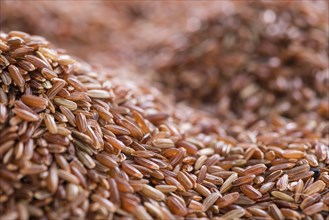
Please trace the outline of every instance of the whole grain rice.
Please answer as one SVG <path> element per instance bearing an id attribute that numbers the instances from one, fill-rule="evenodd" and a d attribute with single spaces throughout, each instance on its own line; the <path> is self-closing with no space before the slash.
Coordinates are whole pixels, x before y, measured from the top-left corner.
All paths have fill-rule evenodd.
<path id="1" fill-rule="evenodd" d="M 234 120 L 229 124 L 219 122 L 214 118 L 202 112 L 172 103 L 150 86 L 139 85 L 109 77 L 104 79 L 85 63 L 75 62 L 61 50 L 54 48 L 43 38 L 19 32 L 0 33 L 2 64 L 0 75 L 0 185 L 0 218 L 23 219 L 35 218 L 54 219 L 82 219 L 135 218 L 140 219 L 219 218 L 226 219 L 247 218 L 262 219 L 270 217 L 274 219 L 299 218 L 307 216 L 328 218 L 328 177 L 329 153 L 326 127 L 321 121 L 295 122 L 278 115 L 270 116 L 271 122 L 256 119 L 252 121 Z M 244 97 L 252 92 L 244 91 Z"/>

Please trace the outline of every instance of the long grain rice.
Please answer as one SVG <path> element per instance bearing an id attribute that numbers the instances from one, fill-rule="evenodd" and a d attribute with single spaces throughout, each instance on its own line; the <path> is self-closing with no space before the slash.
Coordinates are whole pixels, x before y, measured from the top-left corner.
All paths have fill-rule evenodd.
<path id="1" fill-rule="evenodd" d="M 267 219 L 302 218 L 308 214 L 318 219 L 328 217 L 329 198 L 328 193 L 329 180 L 328 171 L 329 156 L 326 126 L 321 118 L 327 111 L 323 103 L 315 113 L 314 120 L 301 118 L 301 123 L 289 120 L 279 114 L 286 105 L 276 108 L 278 112 L 261 117 L 248 113 L 240 119 L 219 122 L 213 118 L 195 110 L 174 105 L 152 87 L 147 85 L 142 87 L 112 78 L 101 79 L 100 74 L 86 64 L 76 61 L 61 50 L 54 48 L 44 39 L 19 32 L 0 33 L 0 64 L 2 68 L 0 75 L 0 183 L 3 188 L 0 192 L 0 216 L 21 219 L 35 218 L 54 219 L 110 219 L 114 218 L 161 219 L 176 219 L 182 217 L 190 219 L 234 219 L 238 218 Z M 257 98 L 259 87 L 252 84 L 244 88 L 235 88 L 244 99 Z M 310 89 L 300 87 L 300 94 L 295 95 L 312 101 L 315 96 Z M 317 100 L 308 104 L 307 109 L 316 108 Z M 252 100 L 247 102 L 252 106 L 259 102 Z M 293 82 L 294 86 L 299 88 L 299 82 Z M 238 79 L 235 86 L 244 82 Z"/>

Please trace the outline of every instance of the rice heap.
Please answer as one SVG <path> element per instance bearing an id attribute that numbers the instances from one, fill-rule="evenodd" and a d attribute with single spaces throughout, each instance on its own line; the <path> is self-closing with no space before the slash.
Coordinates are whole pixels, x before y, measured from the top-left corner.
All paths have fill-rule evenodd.
<path id="1" fill-rule="evenodd" d="M 149 56 L 154 56 L 153 68 L 158 72 L 158 80 L 170 91 L 174 92 L 179 100 L 186 100 L 195 106 L 209 110 L 224 119 L 237 117 L 265 119 L 272 114 L 278 114 L 296 120 L 305 117 L 322 120 L 329 119 L 329 94 L 328 90 L 329 80 L 328 69 L 329 65 L 328 56 L 328 1 L 260 1 L 251 3 L 238 2 L 225 10 L 201 20 L 197 29 L 193 32 L 186 32 L 176 33 L 176 37 L 147 49 L 155 52 Z"/>
<path id="2" fill-rule="evenodd" d="M 140 86 L 130 82 L 108 77 L 85 63 L 75 61 L 62 50 L 54 47 L 44 38 L 17 31 L 0 34 L 1 65 L 0 84 L 0 219 L 144 219 L 225 219 L 242 218 L 263 219 L 306 218 L 323 219 L 329 216 L 329 152 L 328 127 L 325 121 L 314 120 L 295 122 L 274 114 L 268 121 L 258 120 L 251 122 L 238 119 L 233 125 L 220 122 L 210 116 L 188 107 L 172 103 L 150 85 Z"/>

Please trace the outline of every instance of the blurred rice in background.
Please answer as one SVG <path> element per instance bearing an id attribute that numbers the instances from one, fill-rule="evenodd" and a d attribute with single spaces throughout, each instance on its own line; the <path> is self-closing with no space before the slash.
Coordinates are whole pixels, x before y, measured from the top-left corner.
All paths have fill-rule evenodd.
<path id="1" fill-rule="evenodd" d="M 1 26 L 4 31 L 15 29 L 45 36 L 60 47 L 66 48 L 69 52 L 95 64 L 111 67 L 137 70 L 139 71 L 120 71 L 129 77 L 137 72 L 139 77 L 149 79 L 167 93 L 175 96 L 178 101 L 185 101 L 192 106 L 204 109 L 224 119 L 244 117 L 249 120 L 278 114 L 293 119 L 318 116 L 327 118 L 329 107 L 327 101 L 329 97 L 326 88 L 328 84 L 328 5 L 326 1 L 254 1 L 250 2 L 236 1 L 205 2 L 173 1 L 168 2 L 104 1 L 72 1 L 68 2 L 58 1 L 3 1 L 1 9 Z"/>
<path id="2" fill-rule="evenodd" d="M 322 103 L 329 98 L 325 88 L 328 84 L 328 5 L 326 1 L 262 1 L 256 2 L 228 1 L 192 2 L 188 1 L 178 2 L 143 2 L 127 1 L 123 2 L 107 1 L 75 1 L 65 2 L 65 7 L 62 1 L 21 1 L 3 1 L 2 8 L 1 25 L 5 31 L 15 29 L 45 36 L 56 44 L 67 49 L 72 53 L 94 64 L 100 64 L 110 67 L 121 67 L 137 69 L 153 81 L 159 82 L 162 89 L 168 93 L 174 94 L 178 101 L 184 100 L 196 107 L 205 109 L 224 118 L 254 113 L 260 118 L 272 114 L 280 114 L 294 119 L 302 113 L 318 111 L 322 112 L 329 107 Z M 232 113 L 228 116 L 227 109 Z"/>
<path id="3" fill-rule="evenodd" d="M 5 32 L 14 29 L 19 29 L 34 34 L 38 34 L 46 37 L 60 46 L 67 48 L 73 53 L 89 61 L 96 61 L 109 66 L 115 66 L 125 63 L 138 63 L 136 53 L 148 53 L 147 48 L 151 45 L 161 44 L 167 39 L 176 33 L 184 32 L 189 29 L 189 23 L 191 18 L 201 19 L 203 17 L 207 17 L 219 8 L 215 3 L 187 2 L 149 2 L 125 1 L 121 2 L 115 1 L 38 1 L 37 3 L 33 1 L 3 1 L 2 6 L 1 24 Z M 115 53 L 115 57 L 108 56 Z"/>
<path id="4" fill-rule="evenodd" d="M 160 80 L 165 86 L 173 89 L 178 100 L 188 100 L 191 104 L 208 109 L 221 117 L 228 117 L 227 112 L 233 112 L 232 117 L 250 115 L 246 118 L 258 117 L 263 118 L 273 114 L 278 114 L 295 119 L 307 113 L 320 112 L 323 117 L 328 117 L 328 110 L 323 115 L 323 109 L 328 109 L 328 93 L 326 89 L 329 83 L 328 66 L 328 6 L 326 1 L 268 1 L 245 4 L 235 4 L 224 13 L 220 12 L 203 19 L 195 31 L 183 34 L 151 49 L 155 56 L 153 66 L 160 74 Z"/>

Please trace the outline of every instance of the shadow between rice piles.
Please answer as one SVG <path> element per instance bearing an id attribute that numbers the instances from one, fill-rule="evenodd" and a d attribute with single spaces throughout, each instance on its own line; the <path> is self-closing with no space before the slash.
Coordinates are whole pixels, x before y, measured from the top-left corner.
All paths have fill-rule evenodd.
<path id="1" fill-rule="evenodd" d="M 187 219 L 226 219 L 249 218 L 256 219 L 280 219 L 289 218 L 324 219 L 328 217 L 329 193 L 329 157 L 327 125 L 324 121 L 311 120 L 307 123 L 293 122 L 279 116 L 273 116 L 269 122 L 258 120 L 246 129 L 244 120 L 237 121 L 232 128 L 206 114 L 182 105 L 175 105 L 153 87 L 109 77 L 102 78 L 101 72 L 82 62 L 76 62 L 62 50 L 56 49 L 45 38 L 16 31 L 0 34 L 1 65 L 0 82 L 0 219 L 121 219 Z M 225 129 L 234 129 L 231 135 L 226 134 Z"/>

